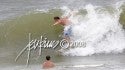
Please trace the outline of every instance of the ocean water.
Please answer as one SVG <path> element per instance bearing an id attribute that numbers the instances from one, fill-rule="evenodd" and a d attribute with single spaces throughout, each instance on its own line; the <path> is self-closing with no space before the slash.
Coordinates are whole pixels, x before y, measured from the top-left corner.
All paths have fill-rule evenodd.
<path id="1" fill-rule="evenodd" d="M 125 33 L 124 29 L 125 25 L 125 1 L 123 0 L 82 0 L 84 1 L 78 0 L 68 0 L 70 1 L 64 0 L 26 0 L 28 1 L 22 0 L 0 0 L 0 70 L 43 70 L 41 65 L 45 60 L 45 56 L 47 55 L 51 55 L 52 59 L 52 60 L 56 65 L 56 67 L 49 70 L 124 70 L 125 68 L 125 51 L 124 53 L 125 45 Z M 16 58 L 20 52 L 29 42 L 29 32 L 31 35 L 31 40 L 35 40 L 35 39 L 39 40 L 42 36 L 47 38 L 47 40 L 62 40 L 61 36 L 63 31 L 63 27 L 61 26 L 52 26 L 53 22 L 54 24 L 53 18 L 54 16 L 58 16 L 63 17 L 74 11 L 78 13 L 72 14 L 69 18 L 72 22 L 72 34 L 71 39 L 73 42 L 77 41 L 81 41 L 85 43 L 85 45 L 83 46 L 75 46 L 68 49 L 64 49 L 61 53 L 57 51 L 62 47 L 58 46 L 55 49 L 51 48 L 42 48 L 41 55 L 39 55 L 40 48 L 34 49 L 31 51 L 31 55 L 29 61 L 29 65 L 30 66 L 26 67 L 26 64 L 28 56 L 28 52 L 26 49 L 23 53 L 18 59 L 19 60 L 15 61 Z"/>

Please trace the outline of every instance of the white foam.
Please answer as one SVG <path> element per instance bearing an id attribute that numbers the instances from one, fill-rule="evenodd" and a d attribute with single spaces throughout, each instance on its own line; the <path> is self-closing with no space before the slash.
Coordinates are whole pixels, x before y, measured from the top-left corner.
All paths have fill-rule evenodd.
<path id="1" fill-rule="evenodd" d="M 105 9 L 105 11 L 101 9 L 104 9 L 103 7 L 96 7 L 90 4 L 88 5 L 86 5 L 83 9 L 87 11 L 87 14 L 71 16 L 69 19 L 74 23 L 72 30 L 73 34 L 72 40 L 78 40 L 86 42 L 86 46 L 85 48 L 83 47 L 78 47 L 72 48 L 67 51 L 63 52 L 63 55 L 80 56 L 85 56 L 94 54 L 99 53 L 117 53 L 122 52 L 125 48 L 125 34 L 122 28 L 122 26 L 119 22 L 119 18 L 121 11 L 119 7 L 118 8 L 119 4 L 117 7 L 117 3 L 113 8 L 113 10 L 114 8 L 113 13 L 111 13 L 107 10 Z M 67 11 L 64 12 L 64 16 L 65 15 L 71 11 L 71 10 L 65 7 L 62 9 Z"/>
<path id="2" fill-rule="evenodd" d="M 79 67 L 81 68 L 90 67 L 97 67 L 105 65 L 103 64 L 92 64 L 94 65 L 90 64 L 92 65 L 79 65 L 67 66 L 64 67 L 73 67 L 78 68 L 76 67 L 80 68 Z"/>

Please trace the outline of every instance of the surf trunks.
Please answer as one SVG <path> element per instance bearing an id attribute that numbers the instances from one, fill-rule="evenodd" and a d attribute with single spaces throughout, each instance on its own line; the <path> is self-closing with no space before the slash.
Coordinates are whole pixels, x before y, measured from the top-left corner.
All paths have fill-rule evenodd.
<path id="1" fill-rule="evenodd" d="M 64 36 L 66 37 L 70 37 L 72 34 L 72 25 L 67 25 L 66 27 L 65 25 L 64 32 Z"/>

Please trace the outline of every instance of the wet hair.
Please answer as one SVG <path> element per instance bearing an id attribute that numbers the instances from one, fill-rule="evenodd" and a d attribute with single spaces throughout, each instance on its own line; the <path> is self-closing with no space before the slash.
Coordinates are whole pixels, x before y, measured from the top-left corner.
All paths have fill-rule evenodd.
<path id="1" fill-rule="evenodd" d="M 46 60 L 50 60 L 51 57 L 48 55 L 46 56 Z"/>
<path id="2" fill-rule="evenodd" d="M 53 18 L 56 20 L 60 19 L 60 17 L 56 16 Z"/>

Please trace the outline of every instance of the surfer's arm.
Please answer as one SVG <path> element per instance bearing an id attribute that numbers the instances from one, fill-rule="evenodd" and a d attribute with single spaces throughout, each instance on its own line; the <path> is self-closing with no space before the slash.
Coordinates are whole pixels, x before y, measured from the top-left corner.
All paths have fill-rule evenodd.
<path id="1" fill-rule="evenodd" d="M 58 21 L 52 25 L 56 25 L 61 23 L 60 19 L 59 21 Z"/>
<path id="2" fill-rule="evenodd" d="M 53 24 L 54 26 L 60 23 L 58 22 L 57 22 Z"/>

